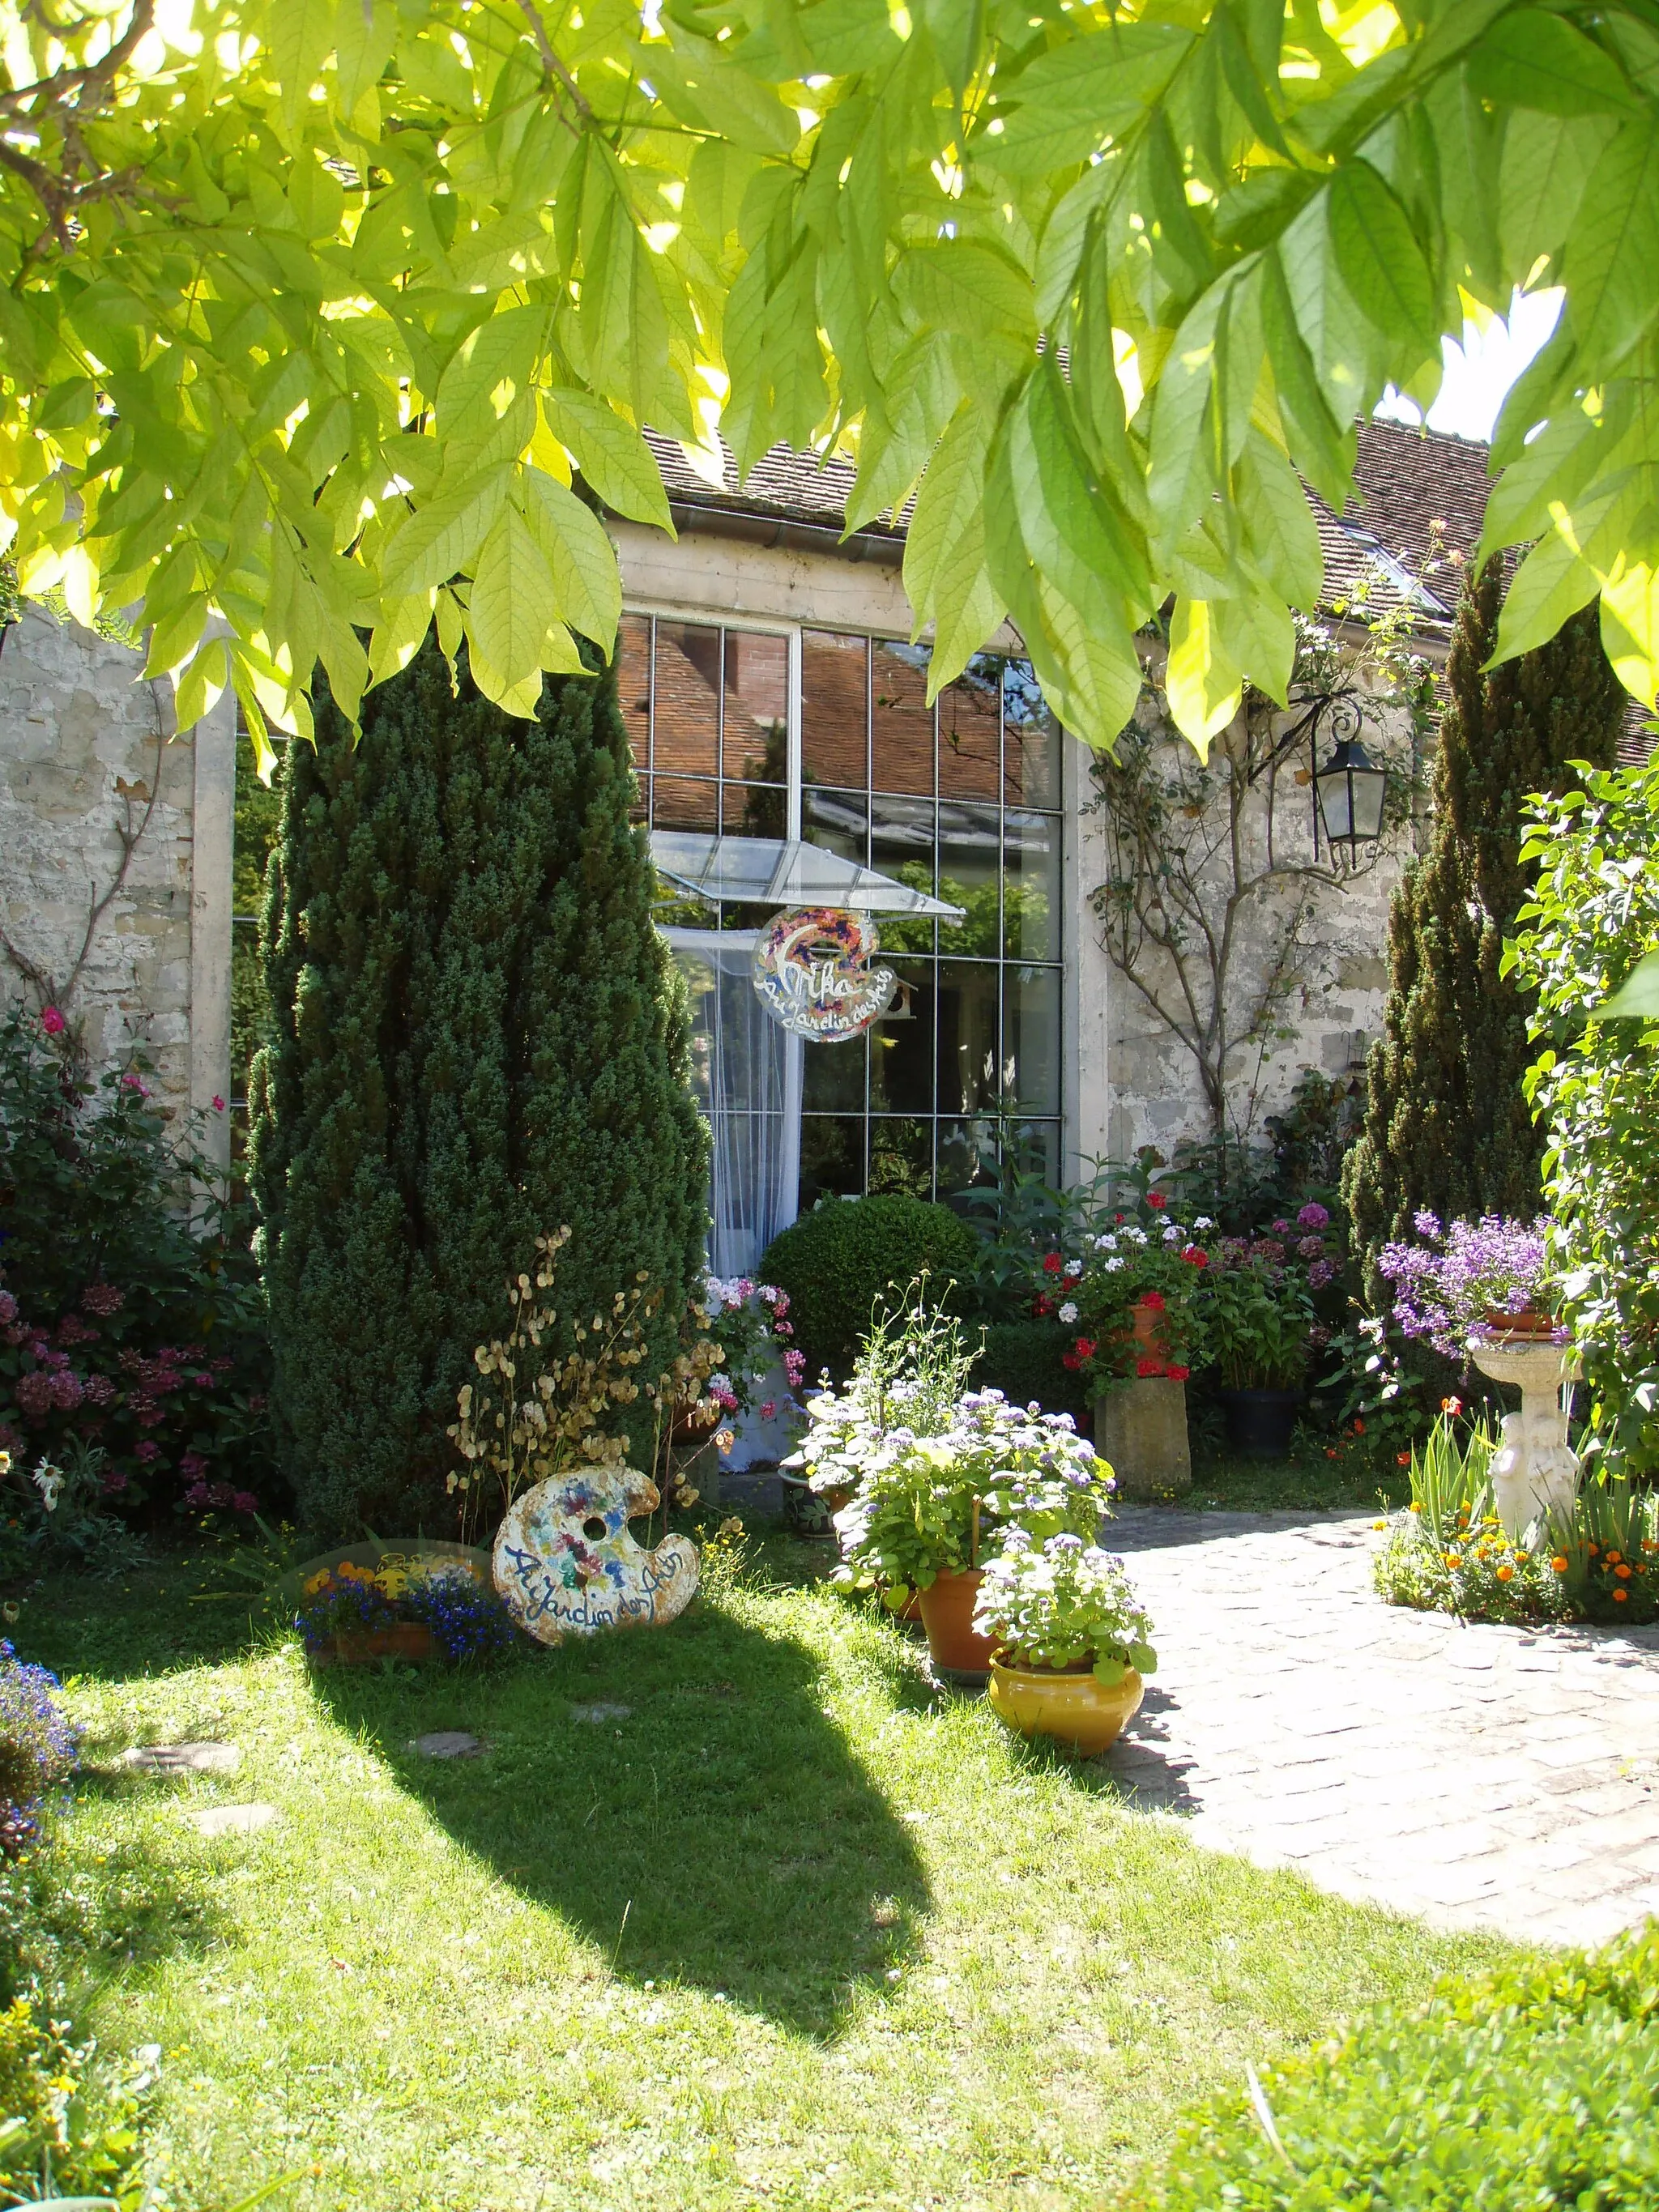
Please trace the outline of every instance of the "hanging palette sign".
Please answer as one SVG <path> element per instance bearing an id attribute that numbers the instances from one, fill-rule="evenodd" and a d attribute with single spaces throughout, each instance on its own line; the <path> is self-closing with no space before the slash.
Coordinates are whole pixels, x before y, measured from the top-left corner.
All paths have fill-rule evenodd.
<path id="1" fill-rule="evenodd" d="M 890 1007 L 899 985 L 894 969 L 877 961 L 880 948 L 878 931 L 866 916 L 840 908 L 823 907 L 796 909 L 777 915 L 756 944 L 752 964 L 753 986 L 772 1018 L 791 1032 L 817 1042 L 844 1042 L 861 1033 Z"/>

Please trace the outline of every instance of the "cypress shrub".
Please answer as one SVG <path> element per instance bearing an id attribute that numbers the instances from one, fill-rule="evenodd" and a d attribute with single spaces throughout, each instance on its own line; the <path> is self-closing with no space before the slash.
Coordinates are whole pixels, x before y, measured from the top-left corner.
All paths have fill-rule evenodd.
<path id="1" fill-rule="evenodd" d="M 1533 1054 L 1527 1034 L 1532 996 L 1500 972 L 1504 937 L 1512 936 L 1533 872 L 1520 860 L 1525 799 L 1534 793 L 1560 793 L 1579 783 L 1570 763 L 1611 765 L 1627 700 L 1602 651 L 1594 606 L 1572 617 L 1551 642 L 1482 675 L 1496 642 L 1503 574 L 1494 562 L 1465 586 L 1447 667 L 1447 702 L 1433 775 L 1433 820 L 1425 852 L 1408 868 L 1392 900 L 1389 936 L 1390 985 L 1382 1035 L 1367 1058 L 1365 1125 L 1344 1167 L 1344 1193 L 1373 1300 L 1382 1296 L 1375 1261 L 1386 1242 L 1410 1235 L 1413 1215 L 1423 1207 L 1448 1220 L 1492 1212 L 1531 1218 L 1540 1212 L 1544 1132 L 1534 1126 L 1522 1085 Z"/>
<path id="2" fill-rule="evenodd" d="M 643 833 L 629 823 L 632 777 L 613 672 L 547 682 L 535 722 L 507 717 L 428 641 L 407 670 L 368 695 L 357 745 L 325 695 L 317 701 L 317 744 L 289 747 L 281 831 L 268 875 L 263 940 L 275 1036 L 254 1066 L 251 1150 L 271 1316 L 275 1409 L 304 1521 L 321 1534 L 439 1516 L 453 1453 L 445 1433 L 477 1343 L 506 1332 L 507 1273 L 528 1267 L 536 1233 L 571 1224 L 555 1290 L 562 1331 L 590 1319 L 641 1274 L 665 1291 L 663 1333 L 672 1332 L 701 1264 L 708 1138 L 689 1091 L 684 989 L 651 918 L 652 879 Z"/>
<path id="3" fill-rule="evenodd" d="M 761 1261 L 761 1277 L 788 1292 L 798 1346 L 805 1356 L 807 1382 L 814 1384 L 825 1366 L 839 1379 L 848 1375 L 877 1302 L 902 1291 L 926 1272 L 934 1301 L 961 1312 L 968 1306 L 981 1246 L 975 1231 L 950 1208 L 901 1194 L 823 1203 L 777 1236 Z"/>

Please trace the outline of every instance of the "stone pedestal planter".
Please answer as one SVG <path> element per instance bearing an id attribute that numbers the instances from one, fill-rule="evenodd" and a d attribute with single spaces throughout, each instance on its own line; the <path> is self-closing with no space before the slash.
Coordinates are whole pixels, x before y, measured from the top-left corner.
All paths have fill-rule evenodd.
<path id="1" fill-rule="evenodd" d="M 1187 1420 L 1186 1383 L 1165 1377 L 1138 1377 L 1096 1401 L 1094 1443 L 1117 1477 L 1118 1496 L 1133 1500 L 1163 1500 L 1180 1496 L 1190 1490 L 1193 1480 Z"/>
<path id="2" fill-rule="evenodd" d="M 1472 1340 L 1469 1349 L 1477 1366 L 1492 1379 L 1520 1388 L 1522 1409 L 1503 1418 L 1503 1445 L 1493 1458 L 1491 1469 L 1497 1513 L 1511 1542 L 1519 1542 L 1537 1522 L 1571 1516 L 1578 1487 L 1579 1464 L 1567 1441 L 1567 1417 L 1561 1405 L 1561 1388 L 1579 1372 L 1571 1355 L 1553 1341 L 1523 1333 Z"/>

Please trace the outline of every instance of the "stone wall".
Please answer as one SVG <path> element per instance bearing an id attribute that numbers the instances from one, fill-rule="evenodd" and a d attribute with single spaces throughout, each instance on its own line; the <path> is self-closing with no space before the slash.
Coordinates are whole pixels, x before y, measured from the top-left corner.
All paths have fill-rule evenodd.
<path id="1" fill-rule="evenodd" d="M 1194 1060 L 1107 955 L 1090 897 L 1109 872 L 1099 815 L 1086 811 L 1091 790 L 1087 757 L 1079 746 L 1074 774 L 1085 809 L 1073 811 L 1077 856 L 1067 921 L 1077 951 L 1073 1012 L 1078 1034 L 1073 1173 L 1092 1158 L 1127 1159 L 1149 1143 L 1168 1157 L 1179 1140 L 1210 1135 L 1208 1112 Z M 1389 907 L 1410 836 L 1407 832 L 1376 862 L 1339 888 L 1320 888 L 1296 982 L 1265 1046 L 1239 1052 L 1229 1063 L 1229 1097 L 1235 1133 L 1263 1139 L 1267 1118 L 1285 1107 L 1306 1067 L 1334 1078 L 1359 1072 L 1370 1042 L 1380 1033 L 1386 992 Z M 1244 908 L 1232 975 L 1236 996 L 1257 992 L 1275 945 L 1276 901 L 1269 896 Z M 1304 859 L 1311 859 L 1310 799 L 1304 788 L 1281 787 L 1278 844 Z M 1148 979 L 1166 991 L 1172 979 L 1168 963 L 1155 955 L 1146 963 Z M 1266 801 L 1255 801 L 1244 817 L 1247 837 L 1260 840 Z"/>
<path id="2" fill-rule="evenodd" d="M 228 1093 L 229 876 L 235 729 L 228 700 L 184 738 L 173 735 L 171 685 L 142 680 L 138 652 L 30 606 L 0 641 L 0 1004 L 59 1004 L 93 1072 L 125 1064 L 136 1049 L 155 1066 L 157 1095 L 175 1115 L 193 1104 L 204 1111 L 216 1150 L 228 1147 L 228 1128 L 210 1102 Z M 135 839 L 123 877 L 123 830 Z"/>

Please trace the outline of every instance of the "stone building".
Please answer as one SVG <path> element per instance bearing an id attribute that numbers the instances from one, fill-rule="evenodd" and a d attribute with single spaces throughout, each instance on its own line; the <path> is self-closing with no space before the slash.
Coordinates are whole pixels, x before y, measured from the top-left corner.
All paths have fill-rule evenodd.
<path id="1" fill-rule="evenodd" d="M 806 1045 L 764 1023 L 747 978 L 759 915 L 751 900 L 700 901 L 684 880 L 665 880 L 663 919 L 693 984 L 704 1103 L 716 1121 L 715 1266 L 749 1266 L 775 1229 L 824 1194 L 897 1187 L 949 1198 L 982 1174 L 985 1148 L 1012 1128 L 1057 1176 L 1076 1176 L 1088 1161 L 1206 1133 L 1195 1063 L 1105 952 L 1091 898 L 1107 868 L 1088 751 L 1054 725 L 1009 629 L 928 708 L 926 644 L 910 645 L 900 527 L 842 534 L 851 471 L 779 450 L 739 486 L 711 487 L 672 444 L 657 441 L 678 538 L 614 520 L 627 606 L 620 643 L 622 699 L 639 774 L 641 817 L 680 854 L 733 839 L 840 855 L 919 894 L 924 908 L 883 923 L 884 953 L 900 977 L 889 1014 L 851 1042 Z M 213 1102 L 241 1088 L 230 1059 L 231 880 L 235 738 L 228 701 L 185 738 L 172 735 L 167 686 L 142 682 L 134 651 L 30 609 L 0 644 L 0 951 L 9 997 L 62 1004 L 95 1068 L 143 1048 L 170 1105 L 198 1109 L 222 1146 L 228 1132 Z M 1485 448 L 1377 422 L 1361 431 L 1358 508 L 1321 518 L 1332 605 L 1347 606 L 1362 576 L 1380 593 L 1409 594 L 1421 650 L 1443 654 L 1462 556 L 1474 542 L 1486 487 Z M 1260 1123 L 1309 1066 L 1338 1077 L 1357 1066 L 1382 1014 L 1390 857 L 1349 889 L 1323 889 L 1267 1054 L 1230 1071 Z M 1288 763 L 1279 837 L 1309 840 L 1312 817 L 1305 770 Z M 1236 988 L 1257 988 L 1267 933 L 1248 917 Z M 1452 558 L 1422 575 L 1434 548 Z"/>

